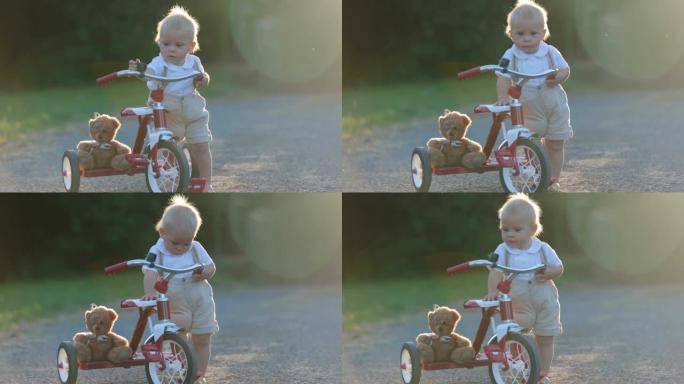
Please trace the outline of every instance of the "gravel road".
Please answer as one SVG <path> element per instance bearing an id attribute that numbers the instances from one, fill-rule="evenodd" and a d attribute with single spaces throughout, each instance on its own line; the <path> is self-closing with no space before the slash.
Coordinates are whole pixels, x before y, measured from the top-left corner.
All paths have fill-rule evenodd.
<path id="1" fill-rule="evenodd" d="M 561 179 L 563 192 L 662 191 L 684 191 L 684 151 L 680 150 L 684 139 L 683 126 L 676 112 L 681 106 L 684 90 L 616 92 L 599 92 L 588 94 L 570 94 L 572 123 L 576 136 L 566 145 L 566 162 Z M 410 156 L 414 147 L 424 146 L 427 139 L 438 135 L 436 115 L 430 119 L 413 121 L 347 139 L 343 144 L 343 168 L 344 190 L 350 192 L 407 192 L 414 191 L 410 179 Z M 437 176 L 433 178 L 431 192 L 502 192 L 497 173 L 491 172 L 484 174 Z M 492 120 L 488 117 L 475 117 L 468 134 L 470 138 L 484 144 Z M 460 111 L 471 114 L 471 106 L 461 106 Z"/>
<path id="2" fill-rule="evenodd" d="M 681 343 L 684 338 L 684 330 L 681 326 L 681 319 L 684 313 L 680 304 L 683 285 L 652 287 L 625 287 L 586 289 L 560 292 L 564 334 L 557 339 L 555 360 L 552 369 L 553 383 L 681 383 L 684 377 Z M 427 331 L 426 307 L 425 312 L 405 316 L 395 321 L 370 326 L 360 331 L 343 333 L 343 384 L 385 383 L 400 384 L 399 356 L 401 347 L 404 342 L 413 340 L 418 333 Z M 489 383 L 487 368 L 439 371 L 424 372 L 420 383 L 461 384 Z M 461 301 L 446 303 L 460 310 L 464 316 L 459 325 L 459 333 L 473 338 L 479 321 L 479 312 L 462 311 Z"/>
<path id="3" fill-rule="evenodd" d="M 316 192 L 341 190 L 341 95 L 336 93 L 302 95 L 295 94 L 238 99 L 209 99 L 208 106 L 211 116 L 210 126 L 214 137 L 212 144 L 214 180 L 213 187 L 216 192 Z M 61 160 L 64 150 L 74 148 L 79 141 L 87 138 L 87 120 L 91 115 L 86 113 L 82 122 L 75 122 L 59 132 L 50 132 L 0 144 L 0 192 L 64 192 L 61 174 Z M 85 192 L 147 192 L 143 175 L 82 179 L 81 190 Z M 133 144 L 137 127 L 137 119 L 122 119 L 123 126 L 117 138 L 129 145 Z M 116 111 L 98 111 L 115 115 Z"/>
<path id="4" fill-rule="evenodd" d="M 217 315 L 221 329 L 214 339 L 213 353 L 207 378 L 210 383 L 239 383 L 243 384 L 284 383 L 339 383 L 341 379 L 341 304 L 339 287 L 279 288 L 246 289 L 230 292 L 215 292 Z M 82 312 L 74 312 L 49 321 L 37 322 L 20 333 L 0 333 L 0 381 L 4 384 L 44 383 L 57 383 L 56 354 L 58 344 L 84 328 Z M 78 384 L 110 383 L 131 384 L 147 383 L 143 366 L 127 369 L 109 369 L 79 372 Z M 118 310 L 121 317 L 114 327 L 117 333 L 130 337 L 138 313 Z"/>

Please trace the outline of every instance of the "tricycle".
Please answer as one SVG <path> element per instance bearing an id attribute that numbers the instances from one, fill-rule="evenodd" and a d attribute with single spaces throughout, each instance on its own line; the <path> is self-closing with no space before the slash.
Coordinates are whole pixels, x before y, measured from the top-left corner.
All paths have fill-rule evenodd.
<path id="1" fill-rule="evenodd" d="M 80 167 L 76 150 L 68 150 L 63 153 L 61 174 L 66 192 L 78 192 L 81 178 L 99 177 L 119 175 L 131 175 L 145 173 L 147 187 L 150 192 L 203 192 L 206 188 L 206 179 L 197 177 L 197 171 L 193 169 L 190 152 L 185 144 L 174 137 L 171 131 L 167 129 L 165 119 L 164 92 L 162 88 L 151 92 L 149 105 L 144 107 L 126 107 L 121 112 L 121 117 L 138 117 L 138 130 L 131 154 L 126 155 L 126 160 L 130 165 L 129 169 L 121 170 L 110 168 L 104 168 L 84 170 Z M 96 80 L 96 84 L 103 85 L 120 78 L 137 78 L 143 80 L 155 80 L 165 82 L 174 82 L 196 77 L 202 74 L 196 71 L 187 75 L 176 77 L 164 77 L 133 70 L 121 70 L 101 77 Z"/>
<path id="2" fill-rule="evenodd" d="M 529 79 L 554 77 L 558 70 L 554 69 L 535 74 L 527 74 L 508 69 L 509 60 L 502 59 L 499 65 L 486 65 L 470 69 L 458 74 L 458 78 L 462 80 L 484 73 L 496 71 L 510 75 L 514 83 L 509 89 L 508 93 L 512 99 L 510 105 L 481 104 L 474 108 L 475 114 L 492 114 L 492 124 L 483 150 L 486 160 L 483 165 L 473 168 L 468 168 L 461 166 L 433 166 L 426 147 L 417 147 L 413 150 L 411 158 L 411 180 L 416 192 L 428 192 L 434 175 L 446 175 L 472 173 L 499 172 L 500 183 L 506 192 L 513 193 L 517 192 L 532 193 L 545 191 L 550 181 L 550 163 L 540 139 L 524 126 L 523 105 L 520 101 L 522 84 Z M 498 149 L 493 150 L 500 132 L 502 133 L 503 140 Z M 504 121 L 510 118 L 512 128 L 507 130 Z"/>
<path id="3" fill-rule="evenodd" d="M 183 269 L 169 268 L 155 264 L 154 260 L 133 259 L 105 267 L 105 273 L 116 273 L 131 267 L 144 266 L 159 271 L 161 278 L 154 286 L 160 294 L 150 300 L 132 299 L 121 300 L 120 307 L 126 309 L 137 309 L 139 317 L 129 345 L 134 354 L 126 361 L 115 363 L 108 361 L 94 361 L 86 362 L 78 361 L 76 348 L 72 340 L 62 342 L 59 346 L 57 356 L 58 377 L 61 384 L 75 384 L 79 370 L 89 370 L 109 368 L 128 368 L 132 366 L 144 366 L 149 384 L 192 384 L 196 378 L 196 359 L 195 352 L 182 335 L 183 330 L 170 320 L 170 307 L 167 295 L 168 282 L 175 274 L 200 271 L 205 267 L 199 263 Z M 146 325 L 150 334 L 141 346 L 140 345 Z M 149 317 L 156 311 L 158 322 L 154 325 Z"/>
<path id="4" fill-rule="evenodd" d="M 430 371 L 463 368 L 488 367 L 491 382 L 497 384 L 535 384 L 539 377 L 539 359 L 535 341 L 525 330 L 513 320 L 513 311 L 511 298 L 509 294 L 512 281 L 518 274 L 542 271 L 545 267 L 542 263 L 526 269 L 514 269 L 497 264 L 498 255 L 492 254 L 488 260 L 475 260 L 459 264 L 447 269 L 448 274 L 456 274 L 474 267 L 486 267 L 504 272 L 504 278 L 497 286 L 500 293 L 497 300 L 489 301 L 477 299 L 467 299 L 463 305 L 465 309 L 480 309 L 482 317 L 472 347 L 477 352 L 473 360 L 462 364 L 448 361 L 428 363 L 421 361 L 419 352 L 415 342 L 403 343 L 400 356 L 400 365 L 402 381 L 406 384 L 419 384 L 422 371 Z M 487 343 L 483 345 L 490 323 L 493 334 Z M 501 322 L 496 324 L 493 318 L 499 311 Z"/>

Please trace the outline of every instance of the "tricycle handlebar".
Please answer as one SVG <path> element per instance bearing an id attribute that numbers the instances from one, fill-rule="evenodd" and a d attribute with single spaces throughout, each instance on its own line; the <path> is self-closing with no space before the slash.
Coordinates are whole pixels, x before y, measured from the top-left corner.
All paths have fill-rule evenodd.
<path id="1" fill-rule="evenodd" d="M 121 70 L 103 76 L 96 79 L 96 83 L 99 85 L 103 85 L 108 83 L 119 78 L 134 77 L 142 79 L 146 79 L 170 82 L 180 81 L 196 77 L 203 73 L 197 71 L 193 71 L 186 75 L 175 77 L 166 77 L 149 74 L 134 70 Z"/>
<path id="2" fill-rule="evenodd" d="M 204 265 L 196 263 L 189 267 L 185 268 L 170 268 L 159 265 L 154 263 L 154 262 L 141 259 L 135 259 L 133 260 L 125 261 L 106 267 L 105 270 L 106 273 L 114 273 L 122 271 L 130 267 L 145 266 L 152 269 L 155 269 L 162 272 L 167 272 L 172 274 L 176 274 L 190 272 L 204 268 Z"/>
<path id="3" fill-rule="evenodd" d="M 454 274 L 465 271 L 471 267 L 482 266 L 489 267 L 496 270 L 506 273 L 518 274 L 535 272 L 544 269 L 546 266 L 543 264 L 539 264 L 529 268 L 523 269 L 519 269 L 511 268 L 499 265 L 494 262 L 487 260 L 474 260 L 468 262 L 462 263 L 451 267 L 447 269 L 447 273 Z"/>
<path id="4" fill-rule="evenodd" d="M 509 69 L 499 65 L 485 65 L 483 66 L 477 67 L 458 73 L 458 77 L 461 81 L 467 78 L 473 77 L 482 73 L 498 71 L 504 74 L 508 74 L 515 78 L 522 79 L 549 78 L 547 77 L 554 76 L 558 71 L 558 69 L 551 69 L 538 73 L 534 74 L 530 74 L 524 73 Z"/>

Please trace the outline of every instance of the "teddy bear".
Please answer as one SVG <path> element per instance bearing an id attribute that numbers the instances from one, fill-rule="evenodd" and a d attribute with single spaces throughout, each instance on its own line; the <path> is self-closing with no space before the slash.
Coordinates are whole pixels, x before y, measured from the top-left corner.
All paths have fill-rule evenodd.
<path id="1" fill-rule="evenodd" d="M 111 331 L 118 316 L 117 312 L 109 307 L 92 305 L 90 310 L 85 311 L 85 320 L 88 332 L 80 332 L 75 334 L 73 339 L 77 352 L 77 356 L 78 360 L 83 362 L 107 360 L 111 362 L 116 363 L 127 360 L 131 357 L 132 352 L 127 339 Z"/>
<path id="2" fill-rule="evenodd" d="M 457 363 L 463 363 L 472 360 L 476 354 L 469 339 L 455 332 L 455 328 L 461 317 L 458 311 L 445 306 L 441 306 L 435 305 L 432 311 L 428 312 L 428 320 L 430 328 L 433 332 L 419 334 L 416 339 L 417 347 L 419 351 L 422 361 L 428 363 L 432 362 L 449 361 Z"/>
<path id="3" fill-rule="evenodd" d="M 88 140 L 79 142 L 77 146 L 77 152 L 80 168 L 85 170 L 103 168 L 114 168 L 120 170 L 124 170 L 129 168 L 130 164 L 126 159 L 126 155 L 131 153 L 131 148 L 125 144 L 115 140 L 116 134 L 121 125 L 120 121 L 116 118 L 105 114 L 100 114 L 96 112 L 93 117 L 89 122 L 90 136 L 95 140 Z"/>
<path id="4" fill-rule="evenodd" d="M 472 122 L 470 118 L 466 115 L 456 111 L 451 111 L 447 109 L 438 119 L 439 129 L 444 138 L 432 138 L 427 143 L 428 152 L 430 156 L 432 165 L 437 167 L 456 166 L 462 165 L 467 168 L 475 168 L 484 164 L 486 160 L 485 155 L 480 144 L 465 137 L 468 129 Z"/>

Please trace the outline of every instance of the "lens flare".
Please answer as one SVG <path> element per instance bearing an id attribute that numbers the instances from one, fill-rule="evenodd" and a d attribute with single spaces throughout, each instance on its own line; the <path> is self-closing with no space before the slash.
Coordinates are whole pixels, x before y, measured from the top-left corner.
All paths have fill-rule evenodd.
<path id="1" fill-rule="evenodd" d="M 341 34 L 342 0 L 232 0 L 229 9 L 232 34 L 244 58 L 262 73 L 273 79 L 288 83 L 302 83 L 315 78 L 323 73 L 331 66 L 341 60 L 342 40 Z"/>
<path id="2" fill-rule="evenodd" d="M 575 17 L 579 39 L 585 49 L 597 64 L 612 74 L 625 79 L 645 81 L 659 78 L 672 69 L 681 59 L 684 48 L 684 24 L 681 20 L 681 15 L 684 10 L 684 3 L 679 0 L 661 0 L 657 2 L 646 2 L 641 0 L 597 1 L 580 0 L 575 2 Z"/>
<path id="3" fill-rule="evenodd" d="M 574 239 L 583 249 L 585 254 L 603 268 L 615 273 L 630 276 L 643 275 L 663 267 L 663 263 L 672 257 L 675 252 L 681 248 L 683 236 L 681 217 L 684 217 L 684 194 L 617 194 L 613 193 L 588 196 L 577 196 L 567 199 L 567 208 L 568 220 Z"/>

